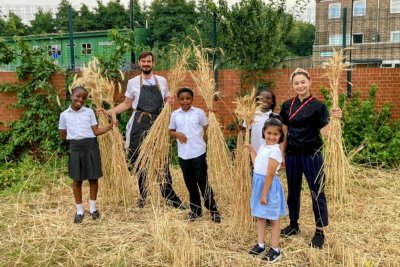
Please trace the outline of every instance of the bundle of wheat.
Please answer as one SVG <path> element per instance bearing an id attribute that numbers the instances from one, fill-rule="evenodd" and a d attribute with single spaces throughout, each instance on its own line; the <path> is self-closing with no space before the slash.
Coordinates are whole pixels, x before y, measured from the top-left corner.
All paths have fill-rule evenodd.
<path id="1" fill-rule="evenodd" d="M 342 131 L 340 118 L 331 117 L 329 125 L 329 129 L 324 139 L 324 156 L 325 162 L 323 167 L 328 183 L 328 194 L 336 200 L 341 205 L 345 199 L 346 193 L 346 180 L 351 174 L 351 168 L 343 148 Z M 328 77 L 330 83 L 329 92 L 332 99 L 332 108 L 339 108 L 339 95 L 341 76 L 347 67 L 344 61 L 343 50 L 339 51 L 334 51 L 334 55 L 327 61 L 327 72 L 324 76 Z"/>
<path id="2" fill-rule="evenodd" d="M 235 113 L 240 124 L 244 121 L 246 125 L 245 137 L 241 131 L 238 136 L 234 162 L 235 178 L 234 182 L 235 186 L 234 188 L 235 192 L 234 193 L 237 197 L 233 204 L 234 208 L 238 213 L 234 220 L 237 229 L 241 232 L 245 231 L 252 226 L 251 222 L 252 222 L 249 202 L 250 204 L 251 188 L 251 164 L 248 150 L 243 146 L 249 144 L 250 140 L 250 128 L 257 110 L 256 97 L 256 91 L 254 87 L 251 94 L 240 97 L 235 101 L 236 105 Z"/>
<path id="3" fill-rule="evenodd" d="M 128 168 L 123 138 L 117 127 L 113 127 L 113 130 L 99 137 L 99 145 L 101 154 L 103 170 L 103 179 L 101 179 L 100 194 L 102 200 L 106 203 L 118 204 L 123 203 L 126 208 L 134 200 L 133 182 Z M 98 62 L 95 58 L 87 64 L 89 65 L 83 68 L 81 77 L 75 77 L 71 87 L 84 86 L 89 92 L 90 98 L 97 107 L 103 107 L 103 102 L 108 103 L 112 109 L 114 106 L 114 96 L 115 90 L 114 81 L 108 79 L 102 76 L 102 69 L 98 66 Z M 103 126 L 109 123 L 105 114 L 99 114 L 99 127 Z M 113 121 L 116 121 L 116 116 L 113 112 L 112 117 Z M 118 82 L 118 89 L 121 90 L 121 86 Z M 121 79 L 125 79 L 121 71 Z"/>
<path id="4" fill-rule="evenodd" d="M 193 48 L 196 60 L 197 69 L 195 72 L 191 70 L 191 75 L 196 85 L 199 92 L 204 99 L 207 107 L 210 111 L 208 114 L 209 123 L 207 133 L 207 152 L 208 174 L 211 181 L 211 184 L 216 185 L 217 190 L 225 197 L 228 199 L 232 199 L 233 182 L 231 173 L 232 169 L 232 163 L 229 150 L 225 141 L 221 125 L 218 121 L 216 115 L 213 111 L 215 93 L 214 88 L 214 80 L 211 75 L 210 63 L 207 56 L 208 50 L 193 44 Z"/>
<path id="5" fill-rule="evenodd" d="M 172 107 L 169 103 L 166 103 L 160 114 L 155 121 L 140 146 L 138 156 L 133 169 L 138 173 L 142 172 L 147 174 L 146 182 L 150 191 L 153 191 L 153 186 L 163 182 L 169 162 L 168 158 L 169 154 L 170 137 L 169 134 L 169 125 Z M 190 53 L 190 48 L 184 48 L 181 50 L 176 52 L 176 61 L 168 77 L 169 88 L 169 92 L 171 96 L 175 95 L 180 85 L 186 77 L 186 67 Z"/>

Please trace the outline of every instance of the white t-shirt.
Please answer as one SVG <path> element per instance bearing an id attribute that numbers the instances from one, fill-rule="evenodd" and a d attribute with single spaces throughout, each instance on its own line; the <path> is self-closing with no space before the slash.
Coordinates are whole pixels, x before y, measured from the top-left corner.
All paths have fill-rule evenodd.
<path id="1" fill-rule="evenodd" d="M 140 93 L 140 79 L 141 75 L 138 75 L 128 81 L 127 88 L 125 95 L 127 97 L 133 99 L 132 108 L 134 110 L 136 109 L 138 104 Z M 151 75 L 153 76 L 149 79 L 144 79 L 143 77 L 143 85 L 155 85 L 156 83 L 155 77 L 156 78 L 159 84 L 161 93 L 162 94 L 162 98 L 165 99 L 165 97 L 169 95 L 169 93 L 167 81 L 164 77 L 156 75 Z"/>
<path id="2" fill-rule="evenodd" d="M 282 156 L 279 144 L 269 145 L 268 145 L 264 143 L 259 149 L 256 156 L 254 164 L 254 173 L 265 175 L 267 174 L 269 158 L 275 159 L 279 163 L 276 172 L 279 170 L 282 162 Z"/>
<path id="3" fill-rule="evenodd" d="M 70 107 L 61 113 L 59 123 L 59 130 L 67 130 L 67 140 L 78 140 L 86 138 L 91 138 L 95 137 L 95 136 L 91 127 L 98 124 L 93 110 L 89 108 L 82 106 L 79 111 L 75 111 Z"/>
<path id="4" fill-rule="evenodd" d="M 262 137 L 262 129 L 266 120 L 269 119 L 270 115 L 272 112 L 272 110 L 267 111 L 266 113 L 258 112 L 255 114 L 254 121 L 251 125 L 251 135 L 250 140 L 251 144 L 255 150 L 257 152 L 261 145 L 265 143 L 265 141 Z M 246 123 L 244 122 L 242 126 L 246 128 Z"/>
<path id="5" fill-rule="evenodd" d="M 178 132 L 182 132 L 187 138 L 187 143 L 182 143 L 177 139 L 178 149 L 178 156 L 184 160 L 191 159 L 195 158 L 200 156 L 206 152 L 206 144 L 204 140 L 204 131 L 203 127 L 208 125 L 208 118 L 203 110 L 192 106 L 189 110 L 185 112 L 180 108 L 172 112 L 170 122 L 169 129 L 175 130 Z"/>

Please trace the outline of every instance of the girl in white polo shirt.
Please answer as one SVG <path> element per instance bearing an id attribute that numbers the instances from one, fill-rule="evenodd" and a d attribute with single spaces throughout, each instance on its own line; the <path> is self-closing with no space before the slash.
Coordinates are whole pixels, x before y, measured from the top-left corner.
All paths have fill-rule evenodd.
<path id="1" fill-rule="evenodd" d="M 90 214 L 93 220 L 100 219 L 100 214 L 96 207 L 96 203 L 98 188 L 98 180 L 102 175 L 100 153 L 96 136 L 103 134 L 113 128 L 113 123 L 99 129 L 93 110 L 84 106 L 88 93 L 86 89 L 82 87 L 77 87 L 72 90 L 71 100 L 72 102 L 68 109 L 61 113 L 59 124 L 60 135 L 62 139 L 68 142 L 69 146 L 69 175 L 73 180 L 72 188 L 76 204 L 77 211 L 74 218 L 74 223 L 82 223 L 84 215 L 84 210 L 82 202 L 82 184 L 83 180 L 89 180 L 90 194 Z"/>
<path id="2" fill-rule="evenodd" d="M 200 197 L 199 188 L 204 200 L 205 207 L 211 211 L 211 219 L 216 223 L 220 223 L 221 219 L 214 197 L 213 192 L 208 182 L 206 156 L 206 144 L 204 140 L 204 129 L 208 124 L 207 116 L 203 110 L 192 106 L 193 98 L 193 92 L 190 88 L 184 87 L 177 91 L 177 96 L 180 108 L 172 113 L 169 127 L 170 131 L 170 136 L 177 139 L 179 163 L 183 173 L 184 180 L 190 196 L 190 204 L 189 221 L 193 221 L 202 216 L 202 207 Z"/>

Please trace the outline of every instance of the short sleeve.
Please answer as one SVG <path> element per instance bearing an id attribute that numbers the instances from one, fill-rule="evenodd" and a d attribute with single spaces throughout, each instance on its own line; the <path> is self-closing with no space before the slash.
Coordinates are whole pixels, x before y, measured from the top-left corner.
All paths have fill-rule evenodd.
<path id="1" fill-rule="evenodd" d="M 67 126 L 66 128 L 66 120 L 64 114 L 65 113 L 61 113 L 60 115 L 59 126 L 59 130 L 66 130 Z"/>
<path id="2" fill-rule="evenodd" d="M 203 111 L 205 110 L 200 109 L 200 119 L 202 126 L 204 126 L 208 125 L 208 119 L 205 112 Z"/>
<path id="3" fill-rule="evenodd" d="M 282 154 L 279 148 L 279 146 L 275 146 L 271 152 L 270 158 L 272 158 L 279 162 L 280 163 L 282 163 Z"/>
<path id="4" fill-rule="evenodd" d="M 172 113 L 170 121 L 169 128 L 171 130 L 176 130 L 177 126 L 176 127 L 176 122 L 174 113 Z"/>
<path id="5" fill-rule="evenodd" d="M 318 124 L 319 125 L 319 129 L 323 128 L 325 126 L 329 123 L 329 114 L 327 106 L 323 103 L 321 103 L 320 114 Z"/>
<path id="6" fill-rule="evenodd" d="M 90 116 L 90 120 L 91 126 L 97 125 L 98 123 L 97 124 L 97 120 L 96 118 L 93 110 L 92 109 L 88 109 L 89 111 Z"/>
<path id="7" fill-rule="evenodd" d="M 125 95 L 126 97 L 134 99 L 134 79 L 130 79 L 132 80 L 129 80 L 127 85 L 127 89 L 125 93 Z"/>

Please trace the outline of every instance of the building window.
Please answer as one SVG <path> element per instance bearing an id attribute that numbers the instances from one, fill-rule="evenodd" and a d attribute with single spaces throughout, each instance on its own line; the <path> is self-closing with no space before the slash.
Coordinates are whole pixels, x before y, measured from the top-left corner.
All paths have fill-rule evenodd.
<path id="1" fill-rule="evenodd" d="M 400 13 L 400 0 L 390 0 L 390 13 Z"/>
<path id="2" fill-rule="evenodd" d="M 92 48 L 90 43 L 83 43 L 82 46 L 82 55 L 91 55 L 92 53 Z"/>
<path id="3" fill-rule="evenodd" d="M 329 45 L 334 46 L 342 46 L 343 44 L 343 35 L 341 34 L 336 34 L 334 35 L 330 35 L 329 38 Z M 346 45 L 350 45 L 350 34 L 347 34 L 346 37 Z"/>
<path id="4" fill-rule="evenodd" d="M 49 45 L 48 47 L 47 45 L 48 51 L 48 55 L 51 56 L 55 57 L 56 58 L 58 56 L 61 56 L 61 46 L 59 45 Z M 55 55 L 56 53 L 57 55 L 56 57 Z"/>
<path id="5" fill-rule="evenodd" d="M 354 1 L 353 6 L 353 16 L 365 16 L 366 8 L 366 4 L 365 0 L 361 0 L 357 1 Z"/>
<path id="6" fill-rule="evenodd" d="M 391 42 L 396 43 L 400 43 L 400 31 L 392 31 L 391 34 Z"/>
<path id="7" fill-rule="evenodd" d="M 363 43 L 363 34 L 353 34 L 353 44 L 359 44 Z"/>
<path id="8" fill-rule="evenodd" d="M 328 17 L 329 19 L 340 18 L 341 7 L 341 3 L 331 3 L 333 4 L 329 4 L 329 12 Z"/>

